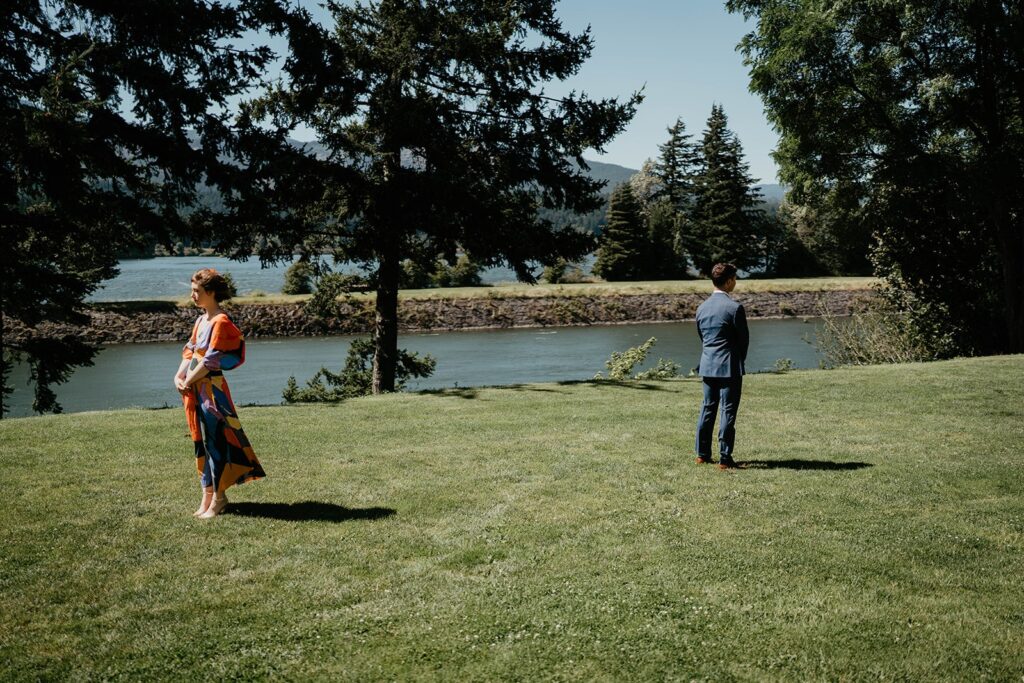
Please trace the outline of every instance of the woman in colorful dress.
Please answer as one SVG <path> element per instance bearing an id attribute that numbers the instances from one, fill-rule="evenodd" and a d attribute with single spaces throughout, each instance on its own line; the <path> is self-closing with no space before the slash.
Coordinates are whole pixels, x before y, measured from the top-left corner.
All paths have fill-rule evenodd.
<path id="1" fill-rule="evenodd" d="M 190 432 L 194 443 L 197 469 L 201 478 L 202 500 L 194 515 L 206 519 L 221 514 L 227 505 L 226 491 L 230 486 L 266 476 L 240 424 L 223 371 L 237 367 L 245 361 L 244 340 L 240 331 L 221 308 L 220 303 L 231 297 L 227 280 L 214 269 L 200 269 L 191 278 L 191 300 L 206 312 L 197 318 L 189 341 L 183 349 L 183 359 L 174 378 L 175 385 L 182 396 Z"/>

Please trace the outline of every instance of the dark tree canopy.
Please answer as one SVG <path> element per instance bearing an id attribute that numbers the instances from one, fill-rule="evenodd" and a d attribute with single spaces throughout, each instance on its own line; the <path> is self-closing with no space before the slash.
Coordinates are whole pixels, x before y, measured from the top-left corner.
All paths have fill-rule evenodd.
<path id="1" fill-rule="evenodd" d="M 649 253 L 645 269 L 648 273 L 644 279 L 683 279 L 688 277 L 686 256 L 681 249 L 681 233 L 685 218 L 685 213 L 680 211 L 667 197 L 652 202 L 646 213 L 647 237 L 649 244 Z"/>
<path id="2" fill-rule="evenodd" d="M 794 188 L 791 198 L 840 223 L 842 232 L 853 235 L 873 234 L 875 271 L 889 283 L 886 293 L 906 314 L 934 355 L 1024 351 L 1024 5 L 996 0 L 870 0 L 824 4 L 815 0 L 730 0 L 728 7 L 756 20 L 756 28 L 742 43 L 755 90 L 763 97 L 770 118 L 782 134 L 777 156 L 783 180 Z"/>
<path id="3" fill-rule="evenodd" d="M 707 274 L 716 262 L 731 262 L 741 269 L 747 269 L 759 265 L 763 259 L 767 223 L 762 209 L 760 193 L 753 187 L 740 142 L 728 127 L 727 118 L 721 105 L 713 105 L 700 148 L 702 165 L 694 187 L 694 201 L 684 237 L 684 245 L 698 271 Z"/>
<path id="4" fill-rule="evenodd" d="M 230 47 L 252 20 L 244 7 L 224 6 L 201 0 L 137 1 L 128 9 L 123 3 L 31 0 L 10 0 L 0 15 L 0 123 L 0 228 L 2 232 L 3 396 L 8 396 L 7 375 L 14 358 L 27 359 L 36 388 L 36 411 L 60 410 L 50 385 L 64 381 L 75 367 L 89 363 L 96 350 L 78 335 L 48 333 L 40 322 L 82 324 L 81 303 L 103 280 L 116 274 L 116 256 L 146 238 L 186 231 L 182 208 L 192 204 L 195 188 L 200 179 L 227 189 L 232 171 L 218 160 L 228 137 L 226 106 L 259 71 L 269 56 L 264 49 L 247 53 Z"/>
<path id="5" fill-rule="evenodd" d="M 595 101 L 580 93 L 557 99 L 544 95 L 543 84 L 573 75 L 591 54 L 591 36 L 566 33 L 554 13 L 554 0 L 387 0 L 351 3 L 327 2 L 335 26 L 323 30 L 302 9 L 280 13 L 275 26 L 288 32 L 290 52 L 284 68 L 287 82 L 246 108 L 250 137 L 267 136 L 279 142 L 300 122 L 313 131 L 326 154 L 254 154 L 242 160 L 257 191 L 245 202 L 236 202 L 240 220 L 222 244 L 243 252 L 255 247 L 260 236 L 271 238 L 262 256 L 275 257 L 299 248 L 314 253 L 333 252 L 339 260 L 361 262 L 375 273 L 377 320 L 375 333 L 374 392 L 393 390 L 397 352 L 397 294 L 402 261 L 408 259 L 428 264 L 442 253 L 451 263 L 460 247 L 484 265 L 507 263 L 523 280 L 532 280 L 531 266 L 577 259 L 592 248 L 592 236 L 570 224 L 554 224 L 540 210 L 590 212 L 601 205 L 601 183 L 588 178 L 582 154 L 588 147 L 599 150 L 628 123 L 640 98 Z"/>

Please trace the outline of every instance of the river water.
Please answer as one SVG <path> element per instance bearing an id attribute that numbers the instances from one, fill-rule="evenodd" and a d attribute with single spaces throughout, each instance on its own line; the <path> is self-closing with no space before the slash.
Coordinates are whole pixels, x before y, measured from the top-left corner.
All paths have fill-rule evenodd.
<path id="1" fill-rule="evenodd" d="M 211 267 L 223 272 L 230 272 L 240 295 L 247 295 L 257 291 L 269 294 L 279 293 L 283 285 L 285 272 L 290 263 L 262 268 L 258 259 L 254 258 L 244 262 L 235 261 L 222 257 L 189 256 L 185 257 L 162 257 L 121 261 L 119 265 L 120 273 L 116 278 L 106 281 L 88 300 L 97 302 L 126 301 L 173 298 L 184 299 L 189 296 L 191 275 L 198 269 Z M 483 270 L 480 275 L 484 284 L 516 282 L 515 272 L 507 268 L 495 267 Z M 591 255 L 583 259 L 582 266 L 585 273 L 589 273 L 595 257 Z M 353 265 L 338 268 L 341 272 L 351 273 L 360 272 Z"/>
<path id="2" fill-rule="evenodd" d="M 409 350 L 432 355 L 438 361 L 434 376 L 409 383 L 408 390 L 581 380 L 593 378 L 613 351 L 622 351 L 655 336 L 658 340 L 645 367 L 653 365 L 661 357 L 677 362 L 684 373 L 699 362 L 700 345 L 693 321 L 673 323 L 449 332 L 400 336 L 399 345 Z M 55 388 L 65 412 L 134 407 L 180 406 L 180 399 L 172 384 L 172 376 L 180 360 L 181 343 L 156 343 L 106 346 L 96 357 L 94 366 L 78 369 L 67 383 Z M 247 363 L 227 375 L 235 399 L 240 404 L 278 404 L 289 376 L 294 375 L 301 385 L 322 366 L 339 371 L 352 337 L 340 337 L 261 339 L 247 342 Z M 747 366 L 749 372 L 771 370 L 779 358 L 789 358 L 796 368 L 817 368 L 819 356 L 808 340 L 814 337 L 815 321 L 787 320 L 750 320 L 751 342 Z M 31 415 L 32 389 L 27 385 L 28 367 L 19 363 L 12 372 L 11 381 L 15 389 L 10 401 L 10 417 Z"/>

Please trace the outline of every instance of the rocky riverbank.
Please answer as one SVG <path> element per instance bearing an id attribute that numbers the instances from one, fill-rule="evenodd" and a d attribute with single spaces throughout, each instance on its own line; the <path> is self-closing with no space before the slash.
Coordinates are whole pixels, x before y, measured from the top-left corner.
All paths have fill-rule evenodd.
<path id="1" fill-rule="evenodd" d="M 707 297 L 703 294 L 643 294 L 557 297 L 496 297 L 400 300 L 399 323 L 401 332 L 494 328 L 565 326 L 676 321 L 693 319 L 697 306 Z M 129 303 L 97 305 L 89 310 L 90 326 L 83 328 L 45 324 L 38 331 L 47 336 L 80 335 L 93 342 L 106 344 L 186 340 L 197 314 L 196 309 L 170 303 L 154 302 L 146 305 Z M 367 333 L 372 330 L 374 318 L 372 303 L 364 300 L 340 304 L 337 316 L 321 320 L 306 314 L 301 304 L 240 304 L 227 307 L 232 318 L 248 338 L 273 337 L 302 337 Z M 744 304 L 748 318 L 766 318 L 816 316 L 824 310 L 833 315 L 849 315 L 857 301 L 870 294 L 863 290 L 810 292 L 759 292 L 737 293 L 735 298 Z M 23 339 L 30 331 L 9 320 L 4 320 L 4 334 Z"/>

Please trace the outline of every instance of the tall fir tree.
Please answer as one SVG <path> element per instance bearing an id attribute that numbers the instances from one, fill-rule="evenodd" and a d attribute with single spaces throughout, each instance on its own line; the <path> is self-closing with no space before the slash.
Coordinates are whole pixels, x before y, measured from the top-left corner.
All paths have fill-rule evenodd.
<path id="1" fill-rule="evenodd" d="M 555 0 L 359 0 L 326 3 L 335 26 L 323 30 L 301 8 L 281 15 L 278 23 L 288 34 L 290 53 L 283 67 L 286 83 L 246 107 L 247 129 L 256 137 L 270 126 L 279 139 L 304 123 L 327 151 L 280 163 L 273 155 L 247 157 L 243 163 L 259 193 L 237 208 L 239 219 L 221 243 L 243 254 L 263 235 L 272 239 L 271 259 L 297 248 L 333 254 L 341 261 L 361 263 L 371 271 L 376 288 L 373 393 L 393 391 L 398 350 L 398 289 L 403 260 L 422 254 L 452 260 L 461 247 L 485 265 L 508 264 L 523 280 L 532 281 L 532 266 L 579 258 L 593 248 L 592 236 L 570 223 L 554 224 L 541 209 L 586 213 L 602 205 L 601 182 L 589 178 L 582 154 L 587 148 L 600 150 L 630 121 L 641 96 L 595 101 L 577 93 L 556 99 L 544 95 L 545 82 L 570 78 L 591 55 L 590 33 L 575 35 L 565 31 L 555 13 Z M 266 216 L 278 219 L 268 227 Z"/>
<path id="2" fill-rule="evenodd" d="M 139 0 L 128 9 L 111 2 L 17 0 L 0 11 L 0 113 L 0 222 L 2 253 L 2 416 L 10 390 L 6 379 L 15 360 L 27 362 L 35 389 L 34 409 L 39 412 L 61 410 L 51 385 L 63 382 L 77 366 L 88 365 L 98 349 L 74 329 L 89 319 L 82 309 L 84 299 L 116 271 L 118 254 L 188 230 L 184 208 L 193 204 L 197 185 L 202 179 L 227 191 L 234 173 L 222 156 L 229 144 L 228 103 L 246 89 L 271 58 L 267 49 L 243 50 L 232 45 L 256 20 L 243 2 L 227 5 L 200 0 L 182 0 L 173 3 Z"/>
<path id="3" fill-rule="evenodd" d="M 661 179 L 655 172 L 655 165 L 651 159 L 646 159 L 639 171 L 629 178 L 628 183 L 638 203 L 641 217 L 645 224 L 648 244 L 645 250 L 646 258 L 642 266 L 645 279 L 658 280 L 682 278 L 686 275 L 686 256 L 678 249 L 679 239 L 679 228 L 682 222 L 680 212 L 663 193 L 664 186 Z"/>
<path id="4" fill-rule="evenodd" d="M 658 182 L 658 189 L 646 215 L 651 248 L 650 269 L 652 279 L 674 279 L 688 276 L 686 256 L 681 246 L 684 242 L 683 230 L 693 209 L 695 184 L 703 166 L 699 148 L 691 139 L 681 118 L 677 118 L 676 122 L 667 128 L 669 139 L 659 146 L 659 157 L 651 169 Z"/>
<path id="5" fill-rule="evenodd" d="M 760 264 L 764 253 L 767 222 L 764 211 L 760 208 L 761 195 L 753 186 L 740 142 L 729 128 L 727 118 L 720 104 L 712 107 L 701 145 L 702 169 L 694 186 L 695 197 L 684 245 L 698 270 L 706 275 L 717 262 L 731 262 L 741 269 L 749 269 Z"/>
<path id="6" fill-rule="evenodd" d="M 670 138 L 659 146 L 659 157 L 653 168 L 653 172 L 662 183 L 657 198 L 665 198 L 679 211 L 686 211 L 692 205 L 695 179 L 699 173 L 702 165 L 701 155 L 698 146 L 691 141 L 692 136 L 686 133 L 685 123 L 678 117 L 676 123 L 666 129 Z"/>
<path id="7" fill-rule="evenodd" d="M 650 260 L 650 242 L 639 204 L 629 183 L 623 183 L 614 190 L 610 198 L 606 225 L 599 240 L 600 244 L 592 270 L 607 281 L 633 281 L 647 279 Z"/>

